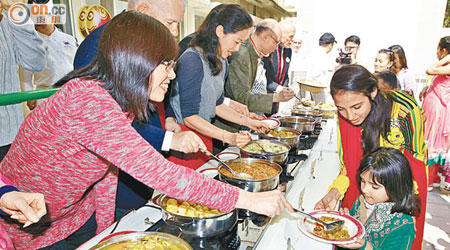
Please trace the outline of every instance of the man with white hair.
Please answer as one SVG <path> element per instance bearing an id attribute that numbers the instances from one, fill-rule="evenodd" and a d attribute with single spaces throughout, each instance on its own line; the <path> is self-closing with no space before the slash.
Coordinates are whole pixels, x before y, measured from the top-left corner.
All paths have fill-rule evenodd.
<path id="1" fill-rule="evenodd" d="M 284 87 L 288 87 L 289 83 L 289 75 L 288 75 L 290 63 L 291 63 L 292 51 L 291 47 L 293 39 L 296 33 L 296 29 L 294 24 L 290 21 L 286 20 L 280 21 L 280 26 L 282 31 L 282 35 L 280 43 L 275 51 L 271 53 L 269 57 L 264 58 L 264 68 L 266 69 L 267 85 L 267 90 L 271 92 L 278 92 Z"/>
<path id="2" fill-rule="evenodd" d="M 254 112 L 258 112 L 271 114 L 277 112 L 277 103 L 287 101 L 294 97 L 294 92 L 286 88 L 277 93 L 273 94 L 267 93 L 267 82 L 265 74 L 264 65 L 262 58 L 268 56 L 277 48 L 282 36 L 282 32 L 279 24 L 276 20 L 270 19 L 265 19 L 258 23 L 253 33 L 242 45 L 238 51 L 232 54 L 231 62 L 229 68 L 229 75 L 225 87 L 226 96 L 248 106 L 249 111 Z"/>

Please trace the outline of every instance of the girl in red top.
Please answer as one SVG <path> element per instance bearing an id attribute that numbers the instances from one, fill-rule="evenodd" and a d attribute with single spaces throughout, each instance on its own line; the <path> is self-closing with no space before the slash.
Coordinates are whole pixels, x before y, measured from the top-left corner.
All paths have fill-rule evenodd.
<path id="1" fill-rule="evenodd" d="M 170 196 L 199 203 L 227 212 L 235 208 L 243 208 L 273 217 L 287 207 L 292 211 L 292 207 L 280 192 L 250 193 L 200 174 L 192 170 L 167 161 L 131 127 L 133 117 L 145 121 L 148 108 L 153 109 L 148 99 L 158 102 L 162 101 L 170 80 L 174 78 L 173 61 L 177 54 L 177 45 L 167 28 L 155 19 L 146 15 L 131 11 L 115 16 L 105 29 L 100 39 L 98 56 L 90 65 L 72 72 L 59 81 L 66 82 L 60 90 L 33 110 L 22 125 L 9 152 L 0 165 L 0 172 L 11 180 L 18 189 L 28 192 L 38 192 L 45 195 L 49 215 L 24 230 L 17 225 L 11 225 L 0 219 L 0 223 L 8 231 L 17 249 L 38 249 L 63 242 L 80 229 L 95 212 L 97 232 L 101 232 L 113 222 L 118 167 L 141 182 Z"/>

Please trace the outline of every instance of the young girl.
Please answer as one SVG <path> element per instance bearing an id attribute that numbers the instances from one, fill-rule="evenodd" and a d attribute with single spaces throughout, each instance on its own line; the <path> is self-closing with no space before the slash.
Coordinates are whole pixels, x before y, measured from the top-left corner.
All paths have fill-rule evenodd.
<path id="1" fill-rule="evenodd" d="M 352 215 L 363 223 L 365 227 L 366 233 L 364 238 L 359 239 L 354 243 L 339 246 L 344 248 L 355 249 L 410 249 L 415 236 L 415 230 L 413 217 L 420 213 L 419 205 L 420 201 L 418 197 L 414 193 L 413 179 L 410 165 L 407 159 L 399 150 L 392 148 L 385 148 L 381 147 L 363 158 L 358 171 L 358 181 L 361 194 L 354 204 L 350 211 L 346 208 L 340 212 Z"/>

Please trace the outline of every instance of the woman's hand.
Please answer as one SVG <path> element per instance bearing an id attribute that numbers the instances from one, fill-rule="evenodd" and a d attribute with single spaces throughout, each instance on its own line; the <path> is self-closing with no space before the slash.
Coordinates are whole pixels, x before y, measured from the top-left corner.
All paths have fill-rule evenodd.
<path id="1" fill-rule="evenodd" d="M 340 194 L 338 190 L 334 188 L 333 188 L 318 202 L 317 202 L 314 208 L 316 210 L 335 210 L 335 209 L 340 197 Z"/>
<path id="2" fill-rule="evenodd" d="M 283 88 L 280 92 L 275 93 L 273 96 L 273 102 L 286 102 L 293 98 L 295 96 L 295 92 L 292 90 L 287 88 Z"/>
<path id="3" fill-rule="evenodd" d="M 337 244 L 335 245 L 342 248 L 351 249 L 358 249 L 364 246 L 366 240 L 363 238 L 357 238 L 355 242 L 347 244 Z"/>
<path id="4" fill-rule="evenodd" d="M 24 224 L 23 228 L 28 226 L 39 221 L 47 212 L 44 197 L 44 195 L 37 193 L 32 193 L 13 191 L 3 194 L 0 200 L 0 209 L 11 216 L 11 218 L 16 220 Z"/>
<path id="5" fill-rule="evenodd" d="M 206 150 L 206 146 L 205 145 L 198 135 L 191 131 L 182 131 L 184 132 L 180 132 L 174 133 L 170 148 L 172 150 L 173 150 L 185 153 L 193 153 L 198 152 L 200 148 Z"/>
<path id="6" fill-rule="evenodd" d="M 230 108 L 231 108 L 237 112 L 247 117 L 251 116 L 247 106 L 236 101 L 232 100 L 230 100 Z"/>
<path id="7" fill-rule="evenodd" d="M 260 133 L 266 133 L 271 129 L 269 125 L 266 123 L 262 121 L 258 120 L 254 120 L 249 118 L 249 121 L 245 125 L 249 127 L 251 129 L 256 131 Z"/>
<path id="8" fill-rule="evenodd" d="M 239 131 L 239 132 L 231 134 L 231 138 L 228 140 L 226 140 L 226 142 L 232 145 L 239 147 L 239 148 L 244 146 L 248 144 L 249 143 L 251 139 L 250 134 L 246 131 Z"/>
<path id="9" fill-rule="evenodd" d="M 238 200 L 236 204 L 236 208 L 247 209 L 253 212 L 260 214 L 266 215 L 272 217 L 279 214 L 283 209 L 287 208 L 291 212 L 293 212 L 293 208 L 291 204 L 287 201 L 284 195 L 281 191 L 277 190 L 270 191 L 266 192 L 249 192 L 239 189 L 239 196 Z"/>
<path id="10" fill-rule="evenodd" d="M 261 120 L 265 119 L 265 117 L 252 112 L 250 112 L 249 118 L 253 119 L 254 120 Z"/>
<path id="11" fill-rule="evenodd" d="M 350 216 L 350 213 L 348 208 L 341 208 L 340 207 L 339 212 L 341 215 L 346 215 Z"/>
<path id="12" fill-rule="evenodd" d="M 165 120 L 165 128 L 167 131 L 176 132 L 182 132 L 182 130 L 180 126 L 177 122 L 175 118 L 173 117 L 167 117 Z"/>
<path id="13" fill-rule="evenodd" d="M 29 100 L 28 102 L 27 100 L 27 105 L 30 110 L 33 110 L 37 105 L 37 100 Z"/>

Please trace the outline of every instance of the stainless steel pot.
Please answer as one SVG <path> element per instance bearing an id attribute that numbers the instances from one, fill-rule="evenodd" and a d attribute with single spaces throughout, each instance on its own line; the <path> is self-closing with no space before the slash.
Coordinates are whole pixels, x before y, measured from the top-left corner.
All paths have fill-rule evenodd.
<path id="1" fill-rule="evenodd" d="M 241 157 L 246 158 L 255 158 L 267 160 L 271 162 L 275 162 L 280 164 L 284 164 L 287 160 L 288 156 L 288 154 L 291 148 L 289 144 L 285 142 L 273 140 L 264 139 L 261 139 L 257 140 L 252 140 L 249 144 L 253 143 L 257 143 L 261 145 L 267 142 L 278 144 L 283 146 L 287 148 L 287 151 L 278 153 L 257 153 L 251 152 L 242 148 L 240 148 Z"/>
<path id="2" fill-rule="evenodd" d="M 166 233 L 156 232 L 134 232 L 130 233 L 127 233 L 114 236 L 106 240 L 99 243 L 89 250 L 98 250 L 110 248 L 117 249 L 112 247 L 117 244 L 120 244 L 128 242 L 137 241 L 145 238 L 146 237 L 157 237 L 164 240 L 174 244 L 180 249 L 185 250 L 192 250 L 192 248 L 187 242 L 180 238 Z"/>
<path id="3" fill-rule="evenodd" d="M 274 136 L 268 133 L 266 134 L 261 134 L 261 137 L 264 139 L 274 140 L 287 143 L 291 148 L 297 148 L 297 146 L 298 146 L 301 134 L 301 132 L 293 128 L 287 127 L 280 127 L 271 130 L 284 131 L 288 131 L 293 132 L 297 134 L 297 136 L 293 137 L 286 137 L 288 138 L 278 137 Z"/>
<path id="4" fill-rule="evenodd" d="M 282 128 L 283 127 L 290 127 L 295 129 L 303 133 L 304 132 L 312 132 L 314 129 L 315 124 L 315 120 L 312 118 L 304 118 L 297 116 L 285 116 L 283 117 L 278 117 L 276 118 L 280 120 Z"/>
<path id="5" fill-rule="evenodd" d="M 204 237 L 213 236 L 227 231 L 234 226 L 237 222 L 237 213 L 236 209 L 235 209 L 228 213 L 225 213 L 214 216 L 204 217 L 195 217 L 179 215 L 168 211 L 165 209 L 167 200 L 169 197 L 163 194 L 158 200 L 158 204 L 160 205 L 162 213 L 162 218 L 165 222 L 176 226 L 181 230 L 183 234 L 194 235 L 198 237 Z"/>
<path id="6" fill-rule="evenodd" d="M 315 110 L 297 109 L 293 109 L 292 108 L 291 113 L 293 116 L 297 116 L 305 118 L 312 118 L 314 119 L 316 123 L 321 122 L 323 117 L 323 112 L 319 110 Z"/>
<path id="7" fill-rule="evenodd" d="M 229 177 L 221 173 L 221 169 L 224 168 L 221 164 L 218 168 L 219 179 L 233 185 L 250 192 L 259 192 L 270 191 L 276 189 L 278 185 L 279 181 L 279 177 L 282 171 L 282 167 L 276 163 L 261 159 L 249 158 L 236 158 L 238 159 L 228 160 L 224 162 L 229 165 L 236 162 L 249 164 L 254 163 L 262 163 L 267 164 L 275 168 L 279 171 L 278 175 L 272 177 L 267 179 L 259 180 L 246 180 L 238 179 L 231 177 Z"/>

